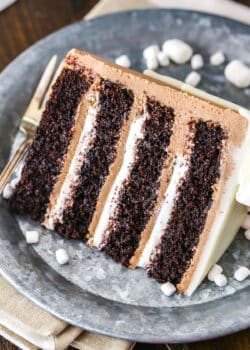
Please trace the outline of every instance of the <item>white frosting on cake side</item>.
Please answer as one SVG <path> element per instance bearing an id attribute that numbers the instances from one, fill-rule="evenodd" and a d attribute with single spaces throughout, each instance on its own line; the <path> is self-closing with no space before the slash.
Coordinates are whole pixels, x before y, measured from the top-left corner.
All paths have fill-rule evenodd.
<path id="1" fill-rule="evenodd" d="M 78 182 L 79 175 L 79 171 L 87 154 L 92 143 L 95 137 L 95 133 L 96 117 L 98 110 L 98 93 L 90 92 L 86 97 L 86 99 L 92 102 L 95 101 L 94 103 L 89 105 L 83 129 L 81 133 L 77 147 L 74 155 L 71 162 L 69 170 L 61 188 L 60 192 L 55 204 L 51 209 L 47 211 L 44 222 L 44 226 L 49 229 L 54 229 L 55 223 L 58 222 L 63 223 L 63 213 L 66 208 L 72 204 L 72 192 L 76 186 Z"/>
<path id="2" fill-rule="evenodd" d="M 164 196 L 164 199 L 160 207 L 159 213 L 156 220 L 153 230 L 147 243 L 146 244 L 141 256 L 138 262 L 138 266 L 145 268 L 150 261 L 151 256 L 160 242 L 162 236 L 166 228 L 171 215 L 172 210 L 174 206 L 175 200 L 178 194 L 178 190 L 181 180 L 185 175 L 188 169 L 188 161 L 182 156 L 177 156 L 174 162 L 174 166 L 173 173 L 171 177 L 170 181 Z"/>
<path id="3" fill-rule="evenodd" d="M 224 192 L 222 197 L 220 206 L 207 240 L 196 268 L 188 287 L 184 293 L 190 297 L 205 277 L 212 266 L 218 261 L 232 241 L 236 234 L 247 212 L 247 208 L 238 203 L 235 199 L 235 196 L 239 181 L 239 164 L 241 164 L 244 147 L 240 149 L 235 149 L 233 158 L 235 164 L 234 169 L 230 177 L 224 185 Z"/>
<path id="4" fill-rule="evenodd" d="M 240 148 L 235 148 L 232 153 L 234 164 L 233 172 L 225 184 L 224 191 L 219 209 L 208 238 L 205 245 L 198 264 L 187 289 L 185 292 L 186 295 L 190 296 L 203 280 L 210 269 L 220 258 L 233 240 L 247 213 L 247 207 L 241 204 L 236 201 L 236 195 L 239 185 L 248 179 L 249 159 L 250 137 L 250 125 L 249 123 L 244 142 Z M 242 114 L 248 119 L 249 113 Z M 241 112 L 244 111 L 242 108 Z"/>
<path id="5" fill-rule="evenodd" d="M 103 240 L 105 234 L 108 228 L 109 223 L 114 213 L 119 195 L 119 192 L 124 182 L 128 177 L 130 173 L 131 167 L 135 159 L 136 147 L 138 141 L 143 138 L 143 127 L 144 123 L 148 116 L 149 116 L 147 112 L 144 112 L 144 114 L 134 120 L 131 125 L 128 137 L 126 143 L 125 148 L 125 152 L 122 166 L 113 184 L 107 199 L 97 226 L 95 233 L 93 237 L 93 245 L 99 248 Z"/>

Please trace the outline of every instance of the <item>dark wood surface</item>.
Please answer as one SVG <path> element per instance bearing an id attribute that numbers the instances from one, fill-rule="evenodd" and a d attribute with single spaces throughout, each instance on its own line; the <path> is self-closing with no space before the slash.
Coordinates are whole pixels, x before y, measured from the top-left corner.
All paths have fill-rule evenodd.
<path id="1" fill-rule="evenodd" d="M 66 25 L 81 19 L 97 2 L 97 0 L 17 0 L 19 1 L 4 11 L 0 13 L 0 71 L 14 58 L 25 49 L 48 34 Z M 250 330 L 246 330 L 236 334 L 213 340 L 190 344 L 186 344 L 182 346 L 172 346 L 171 349 L 176 350 L 250 350 Z M 160 350 L 167 349 L 165 345 L 137 344 L 135 350 Z M 19 349 L 6 340 L 0 337 L 0 350 L 17 350 Z M 240 2 L 250 5 L 250 0 L 243 0 Z"/>

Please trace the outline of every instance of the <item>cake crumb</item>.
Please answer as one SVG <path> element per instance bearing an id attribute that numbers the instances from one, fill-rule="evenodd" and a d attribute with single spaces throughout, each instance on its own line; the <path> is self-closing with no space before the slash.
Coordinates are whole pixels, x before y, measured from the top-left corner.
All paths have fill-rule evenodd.
<path id="1" fill-rule="evenodd" d="M 196 70 L 202 68 L 204 65 L 203 57 L 199 54 L 196 54 L 192 56 L 191 61 L 191 66 L 193 70 Z"/>
<path id="2" fill-rule="evenodd" d="M 217 286 L 222 287 L 223 287 L 227 285 L 227 279 L 225 275 L 220 273 L 221 274 L 216 274 L 214 277 L 214 281 Z"/>
<path id="3" fill-rule="evenodd" d="M 161 290 L 166 296 L 171 296 L 176 292 L 176 288 L 171 282 L 167 282 L 163 284 L 162 283 Z"/>
<path id="4" fill-rule="evenodd" d="M 193 53 L 193 51 L 190 45 L 189 45 L 183 41 L 178 39 L 172 39 L 170 40 L 166 40 L 163 44 L 162 49 L 172 61 L 178 64 L 183 64 L 190 60 L 191 57 Z"/>
<path id="5" fill-rule="evenodd" d="M 236 279 L 236 280 L 241 282 L 242 281 L 246 279 L 250 274 L 250 270 L 246 267 L 245 266 L 241 266 L 235 271 L 234 275 L 234 279 Z"/>
<path id="6" fill-rule="evenodd" d="M 212 55 L 210 57 L 210 61 L 211 65 L 217 66 L 223 64 L 225 61 L 225 56 L 223 52 L 222 51 L 218 51 L 216 52 Z"/>
<path id="7" fill-rule="evenodd" d="M 131 64 L 129 57 L 126 55 L 122 55 L 120 56 L 115 59 L 115 63 L 126 68 L 128 68 L 132 65 Z"/>
<path id="8" fill-rule="evenodd" d="M 246 239 L 249 240 L 250 240 L 250 229 L 247 229 L 244 233 Z"/>
<path id="9" fill-rule="evenodd" d="M 224 72 L 226 79 L 232 83 L 234 85 L 239 88 L 245 88 L 249 86 L 250 84 L 250 68 L 240 61 L 238 60 L 232 60 L 226 67 Z"/>
<path id="10" fill-rule="evenodd" d="M 2 197 L 5 199 L 9 199 L 11 198 L 13 194 L 15 189 L 14 188 L 10 183 L 7 183 L 2 193 Z"/>
<path id="11" fill-rule="evenodd" d="M 210 269 L 210 270 L 207 277 L 209 278 L 207 279 L 214 282 L 214 279 L 217 274 L 221 274 L 223 270 L 223 269 L 220 265 L 216 264 Z"/>
<path id="12" fill-rule="evenodd" d="M 67 264 L 69 261 L 69 256 L 66 250 L 62 248 L 61 248 L 57 250 L 56 251 L 56 258 L 57 262 L 61 265 Z"/>
<path id="13" fill-rule="evenodd" d="M 185 79 L 185 83 L 195 87 L 196 86 L 198 85 L 201 79 L 201 77 L 199 73 L 194 71 L 193 71 L 189 73 Z"/>
<path id="14" fill-rule="evenodd" d="M 29 244 L 34 244 L 39 242 L 39 232 L 34 230 L 30 231 L 27 231 L 25 235 L 26 239 L 26 242 Z"/>

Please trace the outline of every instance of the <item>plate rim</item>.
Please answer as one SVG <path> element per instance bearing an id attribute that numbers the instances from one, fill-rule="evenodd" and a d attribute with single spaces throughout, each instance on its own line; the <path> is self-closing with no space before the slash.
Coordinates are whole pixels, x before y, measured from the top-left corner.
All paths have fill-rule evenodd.
<path id="1" fill-rule="evenodd" d="M 218 331 L 216 328 L 206 333 L 193 336 L 192 332 L 190 335 L 176 338 L 170 336 L 160 337 L 156 338 L 148 335 L 140 335 L 136 336 L 131 339 L 131 336 L 122 334 L 115 334 L 110 331 L 106 331 L 99 328 L 95 328 L 90 325 L 85 324 L 84 329 L 89 330 L 89 331 L 115 337 L 142 342 L 155 343 L 160 343 L 167 342 L 171 343 L 182 342 L 191 342 L 209 339 L 233 333 L 250 327 L 250 312 L 248 315 L 248 319 L 241 320 L 241 323 L 233 322 L 233 329 L 229 327 L 226 329 L 224 328 Z M 135 12 L 156 12 L 163 11 L 175 13 L 187 12 L 212 17 L 212 18 L 217 17 L 227 21 L 236 23 L 249 28 L 247 24 L 241 22 L 233 19 L 200 11 L 174 9 L 158 8 L 156 9 L 145 9 L 131 10 L 109 14 L 103 15 L 92 19 L 80 21 L 66 26 L 58 30 L 39 40 L 20 54 L 3 69 L 0 75 L 0 81 L 5 74 L 8 74 L 8 71 L 12 69 L 12 66 L 19 64 L 19 60 L 21 61 L 23 56 L 32 51 L 34 47 L 40 44 L 61 32 L 66 31 L 71 27 L 82 25 L 87 22 L 92 22 L 103 20 L 104 18 L 131 14 Z M 76 326 L 80 325 L 66 317 L 62 317 L 56 312 L 39 300 L 37 298 L 32 292 L 32 290 L 27 291 L 27 287 L 23 286 L 21 281 L 15 276 L 8 272 L 4 267 L 6 264 L 3 257 L 0 253 L 0 272 L 15 288 L 25 296 L 43 309 L 57 317 Z M 236 293 L 250 292 L 250 288 L 248 287 Z M 215 300 L 207 303 L 203 303 L 202 305 L 207 305 L 211 303 L 215 303 Z M 192 307 L 178 307 L 178 309 L 194 308 Z M 171 308 L 165 308 L 168 309 L 176 309 L 175 307 Z M 109 302 L 118 303 L 113 301 L 109 300 Z M 226 297 L 229 300 L 231 296 Z"/>

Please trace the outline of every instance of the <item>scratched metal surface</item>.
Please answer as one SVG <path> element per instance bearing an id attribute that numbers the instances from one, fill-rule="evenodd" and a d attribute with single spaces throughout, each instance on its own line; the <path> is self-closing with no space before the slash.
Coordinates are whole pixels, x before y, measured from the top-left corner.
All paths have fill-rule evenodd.
<path id="1" fill-rule="evenodd" d="M 65 241 L 55 234 L 47 231 L 42 231 L 40 244 L 27 247 L 23 233 L 29 228 L 38 227 L 26 218 L 16 218 L 11 215 L 5 203 L 0 201 L 0 269 L 4 276 L 26 296 L 45 309 L 70 323 L 99 333 L 146 342 L 179 342 L 205 339 L 233 332 L 248 327 L 250 323 L 250 280 L 239 283 L 232 278 L 233 272 L 238 265 L 248 265 L 250 258 L 249 243 L 240 234 L 222 259 L 221 263 L 229 280 L 228 287 L 220 289 L 206 280 L 191 298 L 176 295 L 171 298 L 165 297 L 160 291 L 159 285 L 151 279 L 147 278 L 143 270 L 129 271 L 97 251 L 92 251 L 82 243 Z M 0 169 L 4 166 L 9 154 L 16 132 L 18 120 L 31 96 L 38 79 L 50 56 L 56 52 L 62 58 L 71 47 L 87 50 L 112 60 L 120 54 L 128 54 L 132 62 L 132 68 L 142 72 L 145 67 L 142 57 L 142 49 L 153 43 L 161 44 L 168 38 L 180 38 L 190 43 L 196 52 L 202 53 L 205 59 L 205 67 L 201 70 L 202 80 L 199 88 L 250 108 L 250 89 L 239 90 L 224 80 L 223 66 L 213 67 L 209 64 L 209 55 L 218 50 L 225 52 L 227 59 L 240 58 L 250 65 L 250 31 L 248 26 L 224 18 L 193 12 L 177 10 L 141 10 L 106 16 L 72 25 L 47 37 L 26 51 L 8 66 L 0 76 Z M 191 68 L 189 63 L 178 66 L 173 64 L 157 71 L 183 80 Z M 60 268 L 55 260 L 54 251 L 62 246 L 67 247 L 71 258 L 70 264 Z"/>

